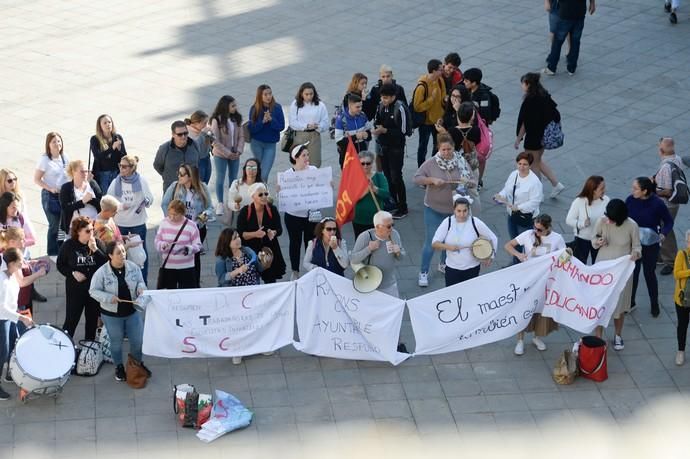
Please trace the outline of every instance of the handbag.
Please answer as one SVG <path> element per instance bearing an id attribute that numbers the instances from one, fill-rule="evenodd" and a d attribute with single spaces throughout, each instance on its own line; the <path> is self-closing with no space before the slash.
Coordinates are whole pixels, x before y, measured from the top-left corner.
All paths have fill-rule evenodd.
<path id="1" fill-rule="evenodd" d="M 246 142 L 250 142 L 252 138 L 250 129 L 249 128 L 249 121 L 245 121 L 241 126 L 243 134 L 244 140 Z"/>
<path id="2" fill-rule="evenodd" d="M 283 152 L 290 153 L 292 149 L 294 143 L 296 132 L 294 129 L 288 126 L 281 137 L 280 143 L 280 147 Z"/>
<path id="3" fill-rule="evenodd" d="M 568 385 L 573 383 L 578 374 L 577 359 L 575 354 L 569 350 L 564 350 L 557 361 L 552 372 L 552 377 L 555 383 L 562 385 Z"/>
<path id="4" fill-rule="evenodd" d="M 608 377 L 607 368 L 607 346 L 605 341 L 595 336 L 586 336 L 581 338 L 578 354 L 578 367 L 583 377 L 599 382 L 605 381 Z"/>
<path id="5" fill-rule="evenodd" d="M 80 348 L 77 359 L 76 365 L 75 374 L 79 376 L 93 376 L 97 375 L 104 361 L 103 352 L 101 348 L 101 344 L 97 341 L 83 340 L 79 341 Z"/>
<path id="6" fill-rule="evenodd" d="M 545 150 L 549 150 L 556 149 L 560 147 L 564 144 L 564 135 L 562 131 L 562 127 L 560 122 L 552 121 L 545 127 L 542 140 L 542 144 Z"/>
<path id="7" fill-rule="evenodd" d="M 517 226 L 525 228 L 530 228 L 533 224 L 533 213 L 526 213 L 519 210 L 515 210 L 511 212 L 510 218 L 512 223 Z M 511 204 L 514 205 L 515 201 L 515 194 L 517 181 L 519 173 L 516 173 L 515 181 L 513 186 L 512 195 L 512 200 Z"/>
<path id="8" fill-rule="evenodd" d="M 183 224 L 172 242 L 165 259 L 161 266 L 159 267 L 157 283 L 157 289 L 162 289 L 165 284 L 164 279 L 164 269 L 170 256 L 173 249 L 188 221 L 186 218 Z"/>
<path id="9" fill-rule="evenodd" d="M 143 367 L 140 361 L 136 359 L 129 353 L 127 363 L 125 368 L 126 376 L 126 381 L 129 386 L 135 389 L 139 389 L 145 387 L 147 382 L 148 376 L 147 372 Z"/>
<path id="10" fill-rule="evenodd" d="M 213 405 L 212 400 L 212 396 L 208 394 L 199 394 L 194 386 L 190 384 L 183 384 L 179 385 L 175 385 L 173 389 L 173 410 L 181 427 L 196 428 L 200 428 L 203 424 L 209 420 Z"/>
<path id="11" fill-rule="evenodd" d="M 48 198 L 48 210 L 51 214 L 56 215 L 61 215 L 62 209 L 60 202 L 58 193 L 49 193 Z"/>
<path id="12" fill-rule="evenodd" d="M 113 364 L 114 362 L 112 356 L 111 347 L 111 343 L 109 335 L 105 326 L 104 326 L 97 329 L 96 334 L 96 341 L 100 343 L 100 345 L 103 355 L 103 359 L 105 363 Z"/>

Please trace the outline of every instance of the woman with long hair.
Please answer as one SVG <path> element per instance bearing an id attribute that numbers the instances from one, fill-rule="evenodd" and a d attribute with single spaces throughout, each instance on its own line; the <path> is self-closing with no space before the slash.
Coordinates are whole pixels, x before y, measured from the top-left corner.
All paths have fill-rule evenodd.
<path id="1" fill-rule="evenodd" d="M 61 228 L 66 234 L 69 233 L 71 222 L 78 217 L 83 216 L 87 217 L 92 220 L 95 219 L 100 210 L 100 200 L 102 196 L 101 189 L 96 181 L 92 179 L 88 179 L 88 170 L 82 160 L 76 160 L 70 162 L 67 167 L 67 175 L 72 180 L 63 184 L 60 190 L 60 203 L 62 207 L 61 222 Z"/>
<path id="2" fill-rule="evenodd" d="M 5 192 L 0 195 L 0 229 L 6 229 L 10 227 L 14 227 L 23 229 L 25 235 L 27 248 L 35 244 L 35 239 L 33 230 L 28 220 L 28 218 L 19 211 L 20 201 L 17 195 L 12 192 Z"/>
<path id="3" fill-rule="evenodd" d="M 348 94 L 357 94 L 363 102 L 365 100 L 367 93 L 368 77 L 362 73 L 356 71 L 353 75 L 347 87 L 343 101 L 342 107 L 345 108 L 348 106 L 348 99 L 347 101 Z"/>
<path id="4" fill-rule="evenodd" d="M 199 173 L 201 181 L 208 185 L 211 177 L 212 169 L 212 165 L 210 155 L 212 144 L 212 136 L 211 129 L 209 125 L 209 116 L 203 110 L 196 110 L 188 118 L 183 119 L 187 127 L 189 138 L 197 142 L 200 154 L 199 159 Z"/>
<path id="5" fill-rule="evenodd" d="M 542 174 L 549 180 L 553 187 L 550 197 L 555 198 L 565 187 L 557 178 L 553 171 L 543 159 L 544 147 L 542 142 L 546 126 L 552 121 L 560 122 L 560 114 L 557 109 L 557 105 L 548 92 L 540 82 L 540 75 L 536 73 L 526 73 L 521 78 L 521 85 L 524 95 L 523 101 L 518 116 L 516 131 L 515 149 L 519 148 L 520 143 L 524 140 L 524 147 L 525 151 L 532 154 L 534 158 L 532 168 L 535 174 L 541 179 Z"/>
<path id="6" fill-rule="evenodd" d="M 44 151 L 36 166 L 34 174 L 34 182 L 41 190 L 41 203 L 48 223 L 47 238 L 47 255 L 57 257 L 59 248 L 58 233 L 60 229 L 61 217 L 60 188 L 63 184 L 69 180 L 66 174 L 66 168 L 69 158 L 64 153 L 64 145 L 61 135 L 56 132 L 49 132 L 46 137 Z"/>
<path id="7" fill-rule="evenodd" d="M 522 262 L 527 261 L 528 259 L 546 255 L 552 252 L 565 248 L 565 242 L 562 236 L 552 230 L 552 218 L 546 214 L 540 214 L 534 220 L 533 228 L 520 234 L 515 238 L 507 242 L 504 247 L 507 252 Z M 519 356 L 524 354 L 524 333 L 534 332 L 532 342 L 539 351 L 546 351 L 546 344 L 540 339 L 558 329 L 558 324 L 551 318 L 545 317 L 538 313 L 534 313 L 526 329 L 518 334 L 514 353 Z M 517 251 L 518 246 L 524 247 L 524 252 Z"/>
<path id="8" fill-rule="evenodd" d="M 111 183 L 119 173 L 118 166 L 121 158 L 127 154 L 123 138 L 116 130 L 114 123 L 111 116 L 107 114 L 102 114 L 97 118 L 96 129 L 96 134 L 91 137 L 90 142 L 90 154 L 93 155 L 93 163 L 91 166 L 90 158 L 88 168 L 91 172 L 102 190 L 107 190 Z"/>
<path id="9" fill-rule="evenodd" d="M 346 241 L 342 236 L 334 218 L 330 217 L 324 217 L 316 226 L 314 232 L 314 238 L 308 242 L 305 254 L 303 265 L 307 270 L 311 270 L 320 267 L 340 276 L 344 276 L 344 271 L 349 265 L 349 259 Z"/>
<path id="10" fill-rule="evenodd" d="M 225 184 L 227 175 L 227 183 L 230 184 L 237 178 L 239 166 L 239 159 L 244 150 L 245 140 L 242 125 L 242 116 L 239 112 L 235 98 L 229 95 L 224 95 L 219 100 L 212 115 L 210 124 L 213 137 L 213 148 L 214 164 L 216 172 L 216 215 L 223 215 Z"/>
<path id="11" fill-rule="evenodd" d="M 175 289 L 198 288 L 199 284 L 195 268 L 196 254 L 202 250 L 202 244 L 196 224 L 185 216 L 187 210 L 184 201 L 174 199 L 168 204 L 166 217 L 161 222 L 154 241 L 156 249 L 159 253 L 162 260 L 166 260 L 159 274 L 164 278 L 158 280 L 158 284 L 164 289 Z"/>
<path id="12" fill-rule="evenodd" d="M 259 161 L 255 158 L 248 158 L 242 167 L 241 176 L 234 180 L 230 186 L 228 192 L 227 209 L 234 213 L 238 212 L 243 207 L 251 203 L 251 198 L 249 194 L 249 189 L 254 183 L 261 182 L 261 166 Z"/>
<path id="13" fill-rule="evenodd" d="M 250 144 L 254 157 L 258 159 L 262 165 L 262 181 L 267 182 L 271 170 L 275 159 L 276 145 L 280 138 L 280 133 L 285 127 L 285 120 L 281 105 L 276 102 L 272 92 L 271 87 L 266 84 L 261 84 L 257 89 L 254 103 L 250 109 L 249 114 L 248 127 L 252 137 Z"/>
<path id="14" fill-rule="evenodd" d="M 604 214 L 607 205 L 610 199 L 605 194 L 606 188 L 604 178 L 600 176 L 594 175 L 587 179 L 581 191 L 572 203 L 566 217 L 566 224 L 574 229 L 574 245 L 573 255 L 586 265 L 590 253 L 593 265 L 596 261 L 598 250 L 592 246 L 592 241 L 594 237 L 594 226 Z"/>
<path id="15" fill-rule="evenodd" d="M 113 219 L 123 237 L 127 239 L 132 235 L 138 235 L 142 242 L 142 246 L 146 254 L 146 258 L 142 270 L 144 281 L 147 282 L 148 274 L 147 228 L 146 224 L 148 216 L 147 210 L 153 203 L 154 199 L 146 178 L 137 172 L 139 157 L 131 155 L 126 155 L 120 161 L 119 165 L 120 173 L 111 184 L 107 193 L 120 201 L 120 205 Z"/>
<path id="16" fill-rule="evenodd" d="M 78 216 L 72 223 L 70 229 L 70 236 L 62 245 L 56 263 L 58 271 L 65 277 L 65 291 L 66 311 L 65 320 L 62 328 L 73 338 L 83 312 L 85 316 L 85 340 L 95 340 L 99 311 L 98 302 L 89 296 L 89 289 L 92 278 L 98 268 L 107 262 L 108 258 L 105 252 L 105 245 L 95 237 L 92 221 L 87 216 Z"/>
<path id="17" fill-rule="evenodd" d="M 162 198 L 162 209 L 168 209 L 171 201 L 178 200 L 184 203 L 186 208 L 185 217 L 196 225 L 199 231 L 200 238 L 202 245 L 206 238 L 207 230 L 206 223 L 209 217 L 213 212 L 213 207 L 209 191 L 205 184 L 199 180 L 198 171 L 196 167 L 186 164 L 181 164 L 178 169 L 178 180 L 172 183 Z M 201 251 L 194 253 L 194 262 L 196 282 L 198 286 L 200 282 L 201 268 Z"/>
<path id="18" fill-rule="evenodd" d="M 292 102 L 289 110 L 288 121 L 289 126 L 296 131 L 293 145 L 306 144 L 308 149 L 311 163 L 317 167 L 321 167 L 321 133 L 327 130 L 329 126 L 328 112 L 326 106 L 320 99 L 314 84 L 310 82 L 306 82 L 301 84 L 293 101 Z"/>

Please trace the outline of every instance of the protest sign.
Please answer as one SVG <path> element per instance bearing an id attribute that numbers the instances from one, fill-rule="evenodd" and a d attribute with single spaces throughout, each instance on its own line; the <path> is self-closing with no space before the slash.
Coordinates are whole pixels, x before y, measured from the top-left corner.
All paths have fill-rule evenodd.
<path id="1" fill-rule="evenodd" d="M 570 327 L 582 333 L 591 333 L 597 325 L 607 326 L 614 312 L 619 297 L 634 269 L 634 263 L 629 256 L 624 256 L 614 260 L 601 261 L 591 266 L 585 265 L 573 256 L 567 261 L 560 260 L 557 253 L 550 255 L 551 265 L 545 291 L 545 300 L 542 315 L 546 317 L 550 317 L 560 324 Z"/>
<path id="2" fill-rule="evenodd" d="M 143 352 L 148 355 L 168 358 L 191 357 L 230 357 L 251 355 L 272 351 L 292 343 L 294 327 L 294 283 L 278 283 L 267 285 L 242 287 L 175 290 L 154 290 L 143 292 L 152 299 L 147 308 L 143 344 Z"/>
<path id="3" fill-rule="evenodd" d="M 280 189 L 278 194 L 279 202 L 279 211 L 291 213 L 291 212 L 313 210 L 332 207 L 333 203 L 332 172 L 331 166 L 322 168 L 309 169 L 298 171 L 289 171 L 278 174 L 278 182 Z"/>
<path id="4" fill-rule="evenodd" d="M 416 341 L 415 354 L 439 354 L 462 350 L 501 340 L 515 335 L 527 326 L 534 312 L 540 312 L 544 299 L 544 291 L 551 262 L 551 256 L 543 256 L 448 287 L 430 293 L 407 301 L 407 304 Z"/>
<path id="5" fill-rule="evenodd" d="M 345 359 L 387 361 L 396 365 L 408 358 L 409 354 L 396 352 L 404 308 L 404 301 L 377 291 L 365 294 L 357 292 L 352 285 L 352 281 L 318 267 L 297 281 L 296 306 L 296 318 L 300 342 L 294 342 L 295 348 L 308 354 Z"/>

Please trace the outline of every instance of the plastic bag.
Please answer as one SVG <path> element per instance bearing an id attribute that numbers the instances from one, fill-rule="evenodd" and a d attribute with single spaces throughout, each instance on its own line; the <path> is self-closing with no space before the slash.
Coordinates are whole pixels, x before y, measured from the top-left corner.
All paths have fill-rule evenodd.
<path id="1" fill-rule="evenodd" d="M 240 401 L 231 394 L 219 390 L 215 390 L 216 401 L 211 412 L 211 417 L 203 426 L 201 430 L 197 433 L 197 437 L 204 442 L 210 442 L 229 432 L 246 427 L 251 423 L 253 415 L 251 411 L 244 407 Z"/>

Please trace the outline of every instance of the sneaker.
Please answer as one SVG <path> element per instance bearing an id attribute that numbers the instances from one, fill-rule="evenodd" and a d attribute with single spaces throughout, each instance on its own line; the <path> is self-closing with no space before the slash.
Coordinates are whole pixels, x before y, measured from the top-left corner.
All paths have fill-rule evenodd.
<path id="1" fill-rule="evenodd" d="M 569 70 L 567 72 L 569 76 L 574 76 L 575 72 L 573 69 L 573 71 Z"/>
<path id="2" fill-rule="evenodd" d="M 621 336 L 615 334 L 613 348 L 616 351 L 620 351 L 624 349 L 624 342 Z"/>
<path id="3" fill-rule="evenodd" d="M 213 222 L 217 221 L 216 216 L 211 213 L 212 214 L 206 214 L 208 215 L 207 222 Z"/>
<path id="4" fill-rule="evenodd" d="M 9 383 L 13 383 L 14 381 L 12 377 L 11 373 L 8 366 L 6 373 L 3 379 L 3 381 Z"/>
<path id="5" fill-rule="evenodd" d="M 419 275 L 418 279 L 418 283 L 419 287 L 428 287 L 429 284 L 428 279 L 428 273 L 424 272 L 420 272 Z"/>
<path id="6" fill-rule="evenodd" d="M 276 353 L 272 351 L 270 352 L 264 352 L 263 355 L 266 356 L 272 356 Z"/>
<path id="7" fill-rule="evenodd" d="M 671 11 L 671 3 L 669 2 L 665 2 L 664 6 L 664 10 L 666 13 L 670 13 Z"/>
<path id="8" fill-rule="evenodd" d="M 626 314 L 632 313 L 637 307 L 637 305 L 633 303 L 628 311 L 626 311 Z"/>
<path id="9" fill-rule="evenodd" d="M 479 180 L 477 186 L 477 192 L 481 191 L 483 187 L 483 181 L 481 180 Z"/>
<path id="10" fill-rule="evenodd" d="M 519 339 L 516 344 L 515 348 L 514 349 L 514 354 L 518 356 L 520 356 L 524 354 L 524 341 L 521 339 Z"/>
<path id="11" fill-rule="evenodd" d="M 545 67 L 542 71 L 542 73 L 549 76 L 553 76 L 555 75 L 555 71 L 550 70 L 548 67 Z"/>
<path id="12" fill-rule="evenodd" d="M 235 365 L 240 365 L 242 362 L 242 357 L 232 357 L 232 364 Z"/>
<path id="13" fill-rule="evenodd" d="M 669 17 L 669 21 L 673 24 L 677 24 L 677 16 L 675 12 L 671 12 Z"/>
<path id="14" fill-rule="evenodd" d="M 673 273 L 673 268 L 672 266 L 667 264 L 668 265 L 664 265 L 660 272 L 661 275 L 669 275 Z"/>
<path id="15" fill-rule="evenodd" d="M 446 270 L 446 264 L 440 263 L 439 263 L 437 268 L 438 272 L 445 274 Z"/>
<path id="16" fill-rule="evenodd" d="M 660 314 L 660 310 L 659 305 L 652 305 L 651 308 L 651 315 L 655 318 L 657 318 Z"/>
<path id="17" fill-rule="evenodd" d="M 8 393 L 0 387 L 0 400 L 9 400 L 11 397 L 9 393 Z"/>
<path id="18" fill-rule="evenodd" d="M 539 351 L 545 351 L 547 348 L 545 344 L 540 338 L 535 336 L 535 337 L 532 338 L 532 342 Z"/>
<path id="19" fill-rule="evenodd" d="M 143 362 L 140 362 L 141 366 L 145 371 L 147 375 L 147 378 L 150 378 L 152 376 L 152 372 L 145 366 Z"/>
<path id="20" fill-rule="evenodd" d="M 550 198 L 556 198 L 565 188 L 565 186 L 561 183 L 559 182 L 553 189 L 550 195 Z"/>
<path id="21" fill-rule="evenodd" d="M 677 351 L 676 357 L 675 359 L 675 363 L 677 366 L 681 366 L 684 364 L 685 356 L 685 352 L 683 351 Z"/>
<path id="22" fill-rule="evenodd" d="M 392 214 L 393 218 L 397 220 L 405 218 L 408 214 L 408 210 L 406 209 L 398 209 Z"/>
<path id="23" fill-rule="evenodd" d="M 297 271 L 292 271 L 290 279 L 291 281 L 295 281 L 299 279 L 299 272 Z"/>
<path id="24" fill-rule="evenodd" d="M 121 363 L 119 366 L 118 364 L 115 370 L 115 380 L 118 381 L 126 381 L 126 375 L 124 367 Z"/>
<path id="25" fill-rule="evenodd" d="M 218 216 L 222 216 L 224 213 L 224 206 L 223 202 L 218 202 L 215 207 L 215 214 Z"/>

